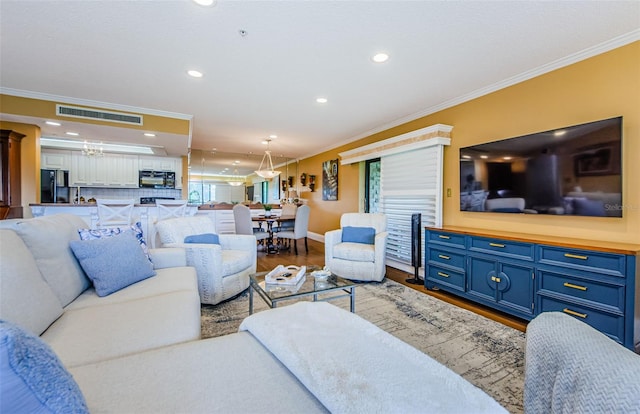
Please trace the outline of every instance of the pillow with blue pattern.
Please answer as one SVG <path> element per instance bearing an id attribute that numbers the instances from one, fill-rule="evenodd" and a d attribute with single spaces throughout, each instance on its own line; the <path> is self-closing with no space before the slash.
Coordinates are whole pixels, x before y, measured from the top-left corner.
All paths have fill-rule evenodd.
<path id="1" fill-rule="evenodd" d="M 205 234 L 190 235 L 184 238 L 184 243 L 189 243 L 210 244 L 220 244 L 218 235 L 213 233 L 203 233 Z"/>
<path id="2" fill-rule="evenodd" d="M 0 412 L 7 413 L 75 413 L 80 414 L 89 413 L 84 397 L 72 376 L 65 368 L 57 356 L 49 346 L 38 337 L 7 321 L 0 320 L 0 388 Z"/>
<path id="3" fill-rule="evenodd" d="M 92 281 L 98 296 L 106 296 L 132 284 L 148 278 L 156 274 L 152 264 L 139 246 L 138 240 L 132 232 L 123 232 L 123 233 L 104 238 L 91 240 L 75 240 L 70 242 L 70 246 L 85 273 Z"/>
<path id="4" fill-rule="evenodd" d="M 349 242 L 367 244 L 374 244 L 376 232 L 374 228 L 370 227 L 360 227 L 346 226 L 342 228 L 342 242 Z"/>
<path id="5" fill-rule="evenodd" d="M 141 222 L 136 222 L 134 225 L 123 227 L 101 228 L 97 229 L 79 229 L 78 232 L 81 240 L 94 240 L 112 236 L 130 231 L 134 233 L 141 247 L 147 258 L 151 261 L 146 242 L 143 236 L 143 232 Z"/>

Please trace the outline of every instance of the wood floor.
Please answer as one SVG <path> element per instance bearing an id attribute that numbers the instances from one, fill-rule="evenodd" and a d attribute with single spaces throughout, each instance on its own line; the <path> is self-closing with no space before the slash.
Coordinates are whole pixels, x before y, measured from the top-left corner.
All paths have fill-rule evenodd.
<path id="1" fill-rule="evenodd" d="M 409 274 L 394 268 L 387 267 L 386 277 L 397 282 L 412 288 L 418 291 L 476 313 L 521 331 L 526 331 L 527 321 L 514 317 L 445 292 L 428 290 L 421 284 L 410 284 L 405 281 L 408 279 L 413 279 L 413 274 Z M 276 254 L 268 254 L 258 249 L 257 271 L 267 271 L 271 270 L 280 264 L 285 265 L 311 265 L 324 266 L 324 244 L 313 240 L 308 240 L 309 253 L 305 253 L 304 240 L 302 239 L 297 241 L 298 245 L 298 255 L 296 256 L 292 245 L 288 251 L 281 251 Z"/>

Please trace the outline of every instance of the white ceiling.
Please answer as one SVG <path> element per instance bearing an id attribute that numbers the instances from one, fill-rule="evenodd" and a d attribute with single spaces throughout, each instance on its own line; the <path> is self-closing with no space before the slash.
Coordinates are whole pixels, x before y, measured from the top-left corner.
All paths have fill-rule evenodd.
<path id="1" fill-rule="evenodd" d="M 191 148 L 219 153 L 263 153 L 262 140 L 272 133 L 279 136 L 271 145 L 272 153 L 295 159 L 309 156 L 397 124 L 626 43 L 640 39 L 640 1 L 218 1 L 216 7 L 201 7 L 190 1 L 0 1 L 0 86 L 5 93 L 17 90 L 70 98 L 82 101 L 193 116 Z M 382 50 L 391 56 L 385 64 L 374 64 L 369 57 Z M 205 76 L 197 80 L 186 75 L 188 69 L 200 70 Z M 314 102 L 319 95 L 328 98 L 326 105 Z M 140 139 L 139 130 L 133 138 L 118 137 L 118 141 Z M 60 134 L 44 128 L 43 135 Z"/>

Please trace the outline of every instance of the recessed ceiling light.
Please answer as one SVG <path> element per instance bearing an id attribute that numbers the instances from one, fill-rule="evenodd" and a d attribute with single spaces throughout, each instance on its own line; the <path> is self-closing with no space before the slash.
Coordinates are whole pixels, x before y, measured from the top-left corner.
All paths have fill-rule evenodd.
<path id="1" fill-rule="evenodd" d="M 45 122 L 47 125 L 56 126 L 61 126 L 61 123 L 52 121 L 47 121 Z"/>
<path id="2" fill-rule="evenodd" d="M 203 6 L 212 6 L 216 4 L 218 2 L 215 0 L 192 0 L 197 4 Z"/>
<path id="3" fill-rule="evenodd" d="M 560 136 L 565 135 L 567 131 L 565 130 L 558 130 L 554 132 L 554 136 Z"/>
<path id="4" fill-rule="evenodd" d="M 67 135 L 74 136 L 78 136 L 79 134 L 80 133 L 72 132 L 66 132 Z"/>
<path id="5" fill-rule="evenodd" d="M 327 98 L 321 97 L 317 98 L 316 101 L 317 103 L 321 103 L 323 104 L 328 102 Z"/>
<path id="6" fill-rule="evenodd" d="M 481 155 L 480 158 L 483 159 L 488 159 L 488 156 L 486 155 Z"/>
<path id="7" fill-rule="evenodd" d="M 157 135 L 153 133 L 144 133 L 144 136 L 149 137 L 154 137 Z"/>
<path id="8" fill-rule="evenodd" d="M 199 71 L 195 70 L 188 70 L 187 72 L 190 76 L 195 78 L 199 78 L 203 77 L 203 73 Z"/>
<path id="9" fill-rule="evenodd" d="M 381 63 L 385 62 L 389 59 L 389 55 L 385 53 L 377 53 L 379 54 L 375 54 L 372 58 L 373 61 L 377 63 Z"/>

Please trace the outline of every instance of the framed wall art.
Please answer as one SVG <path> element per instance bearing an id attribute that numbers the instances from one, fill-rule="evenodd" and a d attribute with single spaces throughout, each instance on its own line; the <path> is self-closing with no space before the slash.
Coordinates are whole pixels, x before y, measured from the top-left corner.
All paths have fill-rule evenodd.
<path id="1" fill-rule="evenodd" d="M 331 160 L 323 162 L 322 175 L 323 179 L 322 184 L 322 188 L 323 200 L 328 201 L 334 201 L 338 200 L 338 159 Z"/>

